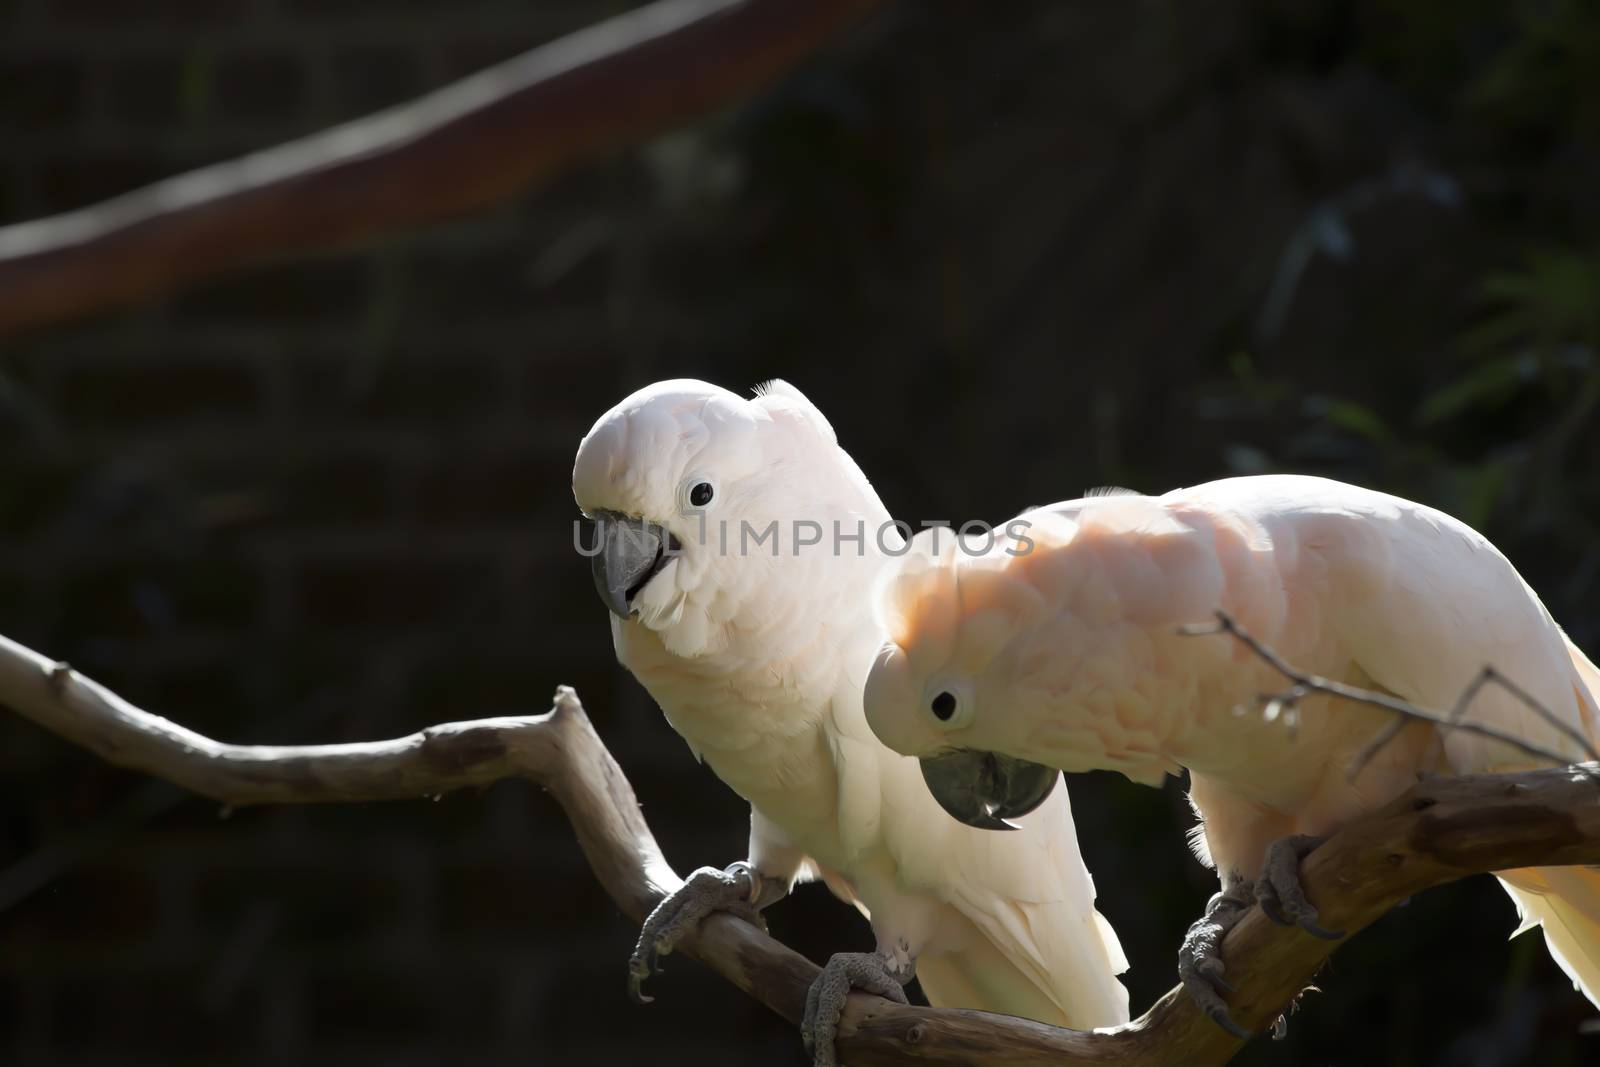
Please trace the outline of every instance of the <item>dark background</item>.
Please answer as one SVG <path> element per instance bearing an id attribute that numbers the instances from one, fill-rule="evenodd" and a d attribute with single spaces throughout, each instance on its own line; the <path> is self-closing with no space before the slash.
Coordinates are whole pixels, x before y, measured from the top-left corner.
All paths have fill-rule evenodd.
<path id="1" fill-rule="evenodd" d="M 543 710 L 556 683 L 576 684 L 679 870 L 743 856 L 746 809 L 694 760 L 611 656 L 605 615 L 571 546 L 570 462 L 581 434 L 607 406 L 652 379 L 698 375 L 737 390 L 782 375 L 816 400 L 898 516 L 995 519 L 1108 482 L 1152 492 L 1231 473 L 1288 470 L 1331 474 L 1421 499 L 1476 523 L 1502 545 L 1581 644 L 1599 652 L 1600 439 L 1591 416 L 1600 388 L 1600 4 L 1422 0 L 1221 4 L 1057 2 L 901 3 L 848 34 L 780 85 L 709 120 L 533 191 L 498 211 L 352 253 L 259 271 L 155 305 L 0 345 L 0 632 L 70 662 L 142 705 L 228 741 L 313 742 L 391 737 L 441 720 Z M 554 803 L 519 783 L 427 802 L 236 813 L 105 765 L 30 725 L 0 717 L 0 1062 L 19 1065 L 676 1063 L 805 1061 L 795 1031 L 690 962 L 671 963 L 649 1008 L 626 1001 L 623 968 L 635 931 L 593 882 Z M 0 0 L 0 222 L 61 211 L 393 103 L 628 6 L 606 1 Z M 1508 943 L 1514 909 L 1483 877 L 1420 897 L 1344 947 L 1280 1045 L 1260 1041 L 1238 1060 L 1250 1064 L 1573 1064 L 1600 1060 L 1600 1038 L 1576 1036 L 1589 1010 L 1531 937 Z M 1182 795 L 1092 775 L 1071 783 L 1084 850 L 1128 954 L 1136 1010 L 1172 983 L 1176 941 L 1215 884 L 1182 847 Z M 774 933 L 815 957 L 871 944 L 865 924 L 814 886 L 771 911 Z"/>

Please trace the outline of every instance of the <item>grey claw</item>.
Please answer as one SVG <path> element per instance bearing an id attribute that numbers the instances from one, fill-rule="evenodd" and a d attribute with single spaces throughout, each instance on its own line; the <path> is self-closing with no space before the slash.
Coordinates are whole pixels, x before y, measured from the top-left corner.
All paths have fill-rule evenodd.
<path id="1" fill-rule="evenodd" d="M 1236 988 L 1219 973 L 1203 973 L 1203 975 L 1211 985 L 1225 993 L 1232 994 L 1237 992 Z"/>
<path id="2" fill-rule="evenodd" d="M 1294 921 L 1283 915 L 1274 900 L 1269 895 L 1261 894 L 1257 898 L 1257 904 L 1268 919 L 1277 925 L 1285 927 L 1290 927 L 1296 925 Z"/>
<path id="3" fill-rule="evenodd" d="M 852 989 L 859 989 L 882 996 L 902 1004 L 908 1003 L 903 985 L 911 979 L 913 972 L 897 973 L 888 959 L 878 953 L 838 953 L 833 955 L 808 990 L 806 1007 L 801 1024 L 802 1042 L 813 1058 L 813 1067 L 839 1067 L 835 1043 L 838 1025 L 844 1005 Z"/>
<path id="4" fill-rule="evenodd" d="M 1253 1035 L 1235 1022 L 1230 1015 L 1226 1004 L 1217 991 L 1218 987 L 1230 993 L 1235 990 L 1220 978 L 1197 973 L 1180 979 L 1184 988 L 1206 1016 L 1228 1033 L 1242 1040 L 1249 1040 Z"/>
<path id="5" fill-rule="evenodd" d="M 1214 1006 L 1205 1008 L 1205 1014 L 1217 1025 L 1231 1035 L 1241 1040 L 1249 1041 L 1254 1035 L 1237 1024 L 1231 1017 L 1224 1006 Z"/>
<path id="6" fill-rule="evenodd" d="M 1213 896 L 1203 917 L 1191 925 L 1180 948 L 1178 974 L 1182 985 L 1204 1014 L 1231 1035 L 1245 1041 L 1252 1036 L 1232 1019 L 1221 993 L 1232 993 L 1236 990 L 1224 977 L 1225 966 L 1218 953 L 1223 936 L 1243 915 L 1248 905 L 1249 884 L 1243 884 Z"/>
<path id="7" fill-rule="evenodd" d="M 660 903 L 645 920 L 628 965 L 628 990 L 631 999 L 640 1004 L 651 1003 L 655 999 L 642 991 L 643 982 L 661 970 L 660 959 L 671 953 L 681 939 L 712 912 L 727 911 L 765 930 L 765 923 L 752 899 L 761 883 L 760 877 L 745 863 L 739 862 L 724 870 L 706 867 L 693 871 L 682 887 Z"/>
<path id="8" fill-rule="evenodd" d="M 1345 933 L 1328 930 L 1319 923 L 1317 910 L 1306 898 L 1299 879 L 1299 862 L 1320 844 L 1323 838 L 1306 835 L 1295 835 L 1277 841 L 1268 847 L 1263 865 L 1262 874 L 1255 891 L 1257 902 L 1269 919 L 1282 925 L 1295 925 L 1311 935 L 1326 940 L 1340 940 Z"/>
<path id="9" fill-rule="evenodd" d="M 631 959 L 629 966 L 628 991 L 631 1000 L 638 1004 L 646 1004 L 654 1002 L 655 998 L 646 994 L 642 990 L 642 984 L 655 971 L 655 957 L 653 951 L 642 965 L 637 959 Z"/>

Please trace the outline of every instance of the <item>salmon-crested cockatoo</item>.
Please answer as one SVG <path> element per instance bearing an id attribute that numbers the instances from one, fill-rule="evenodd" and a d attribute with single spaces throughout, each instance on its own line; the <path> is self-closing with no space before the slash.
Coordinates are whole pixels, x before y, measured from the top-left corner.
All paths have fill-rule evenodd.
<path id="1" fill-rule="evenodd" d="M 632 991 L 680 936 L 711 911 L 727 909 L 759 923 L 758 909 L 787 894 L 796 882 L 817 878 L 870 919 L 877 951 L 834 955 L 811 990 L 803 1032 L 819 1063 L 832 1063 L 838 1015 L 852 986 L 899 999 L 915 973 L 931 1003 L 1008 1013 L 1082 1029 L 1116 1025 L 1128 1019 L 1127 993 L 1115 976 L 1127 968 L 1115 935 L 1094 907 L 1094 885 L 1081 857 L 1069 803 L 1062 789 L 1009 834 L 988 833 L 950 820 L 928 792 L 917 761 L 891 752 L 871 734 L 861 704 L 865 676 L 884 639 L 872 612 L 873 579 L 905 540 L 819 410 L 790 385 L 772 381 L 748 399 L 704 382 L 674 379 L 641 389 L 604 414 L 581 442 L 574 468 L 575 501 L 598 526 L 592 563 L 599 594 L 609 609 L 616 655 L 653 696 L 691 751 L 752 806 L 748 857 L 724 870 L 701 868 L 648 918 L 630 967 Z"/>
<path id="2" fill-rule="evenodd" d="M 912 553 L 879 585 L 878 614 L 891 638 L 871 670 L 865 696 L 868 722 L 890 748 L 923 759 L 930 787 L 953 816 L 984 825 L 1020 814 L 1056 772 L 1110 769 L 1149 785 L 1188 768 L 1197 813 L 1196 851 L 1218 868 L 1222 887 L 1179 955 L 1184 984 L 1215 1020 L 1237 1033 L 1213 984 L 1223 985 L 1214 943 L 1255 896 L 1269 916 L 1328 938 L 1299 887 L 1297 863 L 1325 834 L 1400 795 L 1423 775 L 1517 770 L 1537 763 L 1526 752 L 1500 741 L 1413 721 L 1350 777 L 1354 762 L 1393 720 L 1392 713 L 1316 695 L 1297 703 L 1295 730 L 1246 710 L 1286 684 L 1270 665 L 1236 640 L 1181 634 L 1184 625 L 1211 622 L 1219 609 L 1298 670 L 1390 694 L 1428 709 L 1450 710 L 1486 665 L 1528 690 L 1565 728 L 1561 730 L 1497 686 L 1479 690 L 1466 718 L 1577 761 L 1600 742 L 1600 673 L 1568 639 L 1507 559 L 1480 534 L 1444 513 L 1402 499 L 1317 477 L 1263 476 L 1227 479 L 1154 497 L 1107 495 L 1031 510 L 1013 522 L 1024 534 L 961 551 L 952 542 L 940 554 Z M 1591 1001 L 1600 997 L 1600 868 L 1560 867 L 1497 872 L 1528 927 L 1541 924 L 1552 955 Z"/>

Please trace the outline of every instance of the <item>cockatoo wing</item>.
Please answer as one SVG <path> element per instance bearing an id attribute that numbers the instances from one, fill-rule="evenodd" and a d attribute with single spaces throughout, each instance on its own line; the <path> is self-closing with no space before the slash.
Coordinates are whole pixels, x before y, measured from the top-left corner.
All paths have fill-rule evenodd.
<path id="1" fill-rule="evenodd" d="M 1079 849 L 1066 789 L 1060 789 L 1038 810 L 1020 820 L 1034 832 L 1028 837 L 959 827 L 959 838 L 940 861 L 955 868 L 945 881 L 948 902 L 977 927 L 1023 981 L 1044 994 L 1058 1010 L 1063 1025 L 1083 1030 L 1128 1021 L 1128 992 L 1115 977 L 1129 966 L 1114 932 L 1094 906 L 1095 890 Z M 1005 971 L 992 966 L 983 971 L 992 984 L 1012 979 Z M 1054 887 L 1050 896 L 1038 893 L 1041 885 Z M 1024 886 L 1032 889 L 1037 899 L 1020 892 Z"/>
<path id="2" fill-rule="evenodd" d="M 1427 709 L 1449 711 L 1482 668 L 1490 665 L 1521 687 L 1562 723 L 1595 745 L 1600 741 L 1600 671 L 1567 639 L 1529 586 L 1491 543 L 1462 523 L 1427 507 L 1342 486 L 1339 498 L 1382 536 L 1358 554 L 1333 559 L 1332 578 L 1348 587 L 1331 589 L 1338 627 L 1362 670 L 1378 685 Z M 1501 872 L 1500 877 L 1523 917 L 1517 933 L 1541 925 L 1552 955 L 1591 1002 L 1600 1003 L 1600 868 L 1562 867 Z M 1581 760 L 1582 748 L 1505 688 L 1490 684 L 1478 692 L 1463 716 Z M 1445 732 L 1442 743 L 1448 768 L 1455 773 L 1506 771 L 1537 765 L 1538 760 L 1509 746 L 1469 734 Z M 1317 538 L 1309 518 L 1299 531 L 1304 538 Z M 1312 489 L 1325 494 L 1327 483 Z"/>
<path id="3" fill-rule="evenodd" d="M 1170 494 L 1162 500 L 1201 504 L 1260 524 L 1294 587 L 1287 590 L 1291 618 L 1285 622 L 1285 647 L 1327 647 L 1318 637 L 1326 630 L 1369 679 L 1383 689 L 1431 710 L 1449 712 L 1485 666 L 1491 666 L 1523 688 L 1565 725 L 1595 742 L 1600 736 L 1600 714 L 1592 690 L 1600 673 L 1569 641 L 1509 561 L 1484 537 L 1454 518 L 1420 504 L 1330 480 L 1297 476 L 1265 476 L 1225 480 Z M 1582 759 L 1582 747 L 1502 686 L 1483 686 L 1465 716 L 1531 742 Z M 1526 752 L 1459 731 L 1444 736 L 1446 766 L 1458 774 L 1511 770 L 1537 765 Z M 1332 664 L 1302 663 L 1306 669 L 1328 671 Z"/>
<path id="4" fill-rule="evenodd" d="M 1406 504 L 1381 528 L 1388 552 L 1358 564 L 1367 570 L 1384 569 L 1371 577 L 1383 595 L 1349 597 L 1349 610 L 1340 613 L 1340 628 L 1362 669 L 1379 685 L 1428 709 L 1450 711 L 1483 667 L 1492 667 L 1523 689 L 1570 730 L 1595 741 L 1600 732 L 1600 715 L 1586 675 L 1595 670 L 1572 646 L 1538 598 L 1494 546 L 1462 523 L 1419 505 Z M 1487 685 L 1476 694 L 1463 716 L 1581 760 L 1583 748 L 1503 686 Z M 1475 735 L 1458 732 L 1443 735 L 1448 768 L 1458 773 L 1506 771 L 1538 764 L 1524 752 Z"/>

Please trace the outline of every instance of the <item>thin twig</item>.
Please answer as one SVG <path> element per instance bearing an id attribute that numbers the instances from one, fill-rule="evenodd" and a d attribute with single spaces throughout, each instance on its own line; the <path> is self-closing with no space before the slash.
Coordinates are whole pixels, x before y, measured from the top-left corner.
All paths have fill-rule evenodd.
<path id="1" fill-rule="evenodd" d="M 1405 720 L 1428 722 L 1446 729 L 1460 731 L 1504 743 L 1536 758 L 1561 766 L 1574 763 L 1569 756 L 1525 740 L 1507 732 L 1478 723 L 1461 721 L 1451 715 L 1442 715 L 1381 692 L 1349 685 L 1298 670 L 1287 663 L 1273 650 L 1242 627 L 1226 612 L 1217 610 L 1217 624 L 1196 624 L 1179 627 L 1178 632 L 1185 636 L 1201 636 L 1225 633 L 1231 635 L 1293 684 L 1295 688 L 1280 696 L 1266 698 L 1282 705 L 1291 705 L 1306 693 L 1317 692 L 1391 711 Z M 1600 762 L 1600 754 L 1583 736 L 1494 671 L 1483 682 L 1494 681 L 1503 685 L 1526 703 L 1548 723 L 1580 745 L 1590 761 Z"/>
<path id="2" fill-rule="evenodd" d="M 1483 671 L 1487 681 L 1491 681 L 1509 693 L 1558 731 L 1562 733 L 1581 747 L 1590 761 L 1600 760 L 1600 752 L 1577 728 L 1562 720 L 1519 685 L 1490 665 L 1485 665 Z"/>
<path id="3" fill-rule="evenodd" d="M 1353 782 L 1371 761 L 1414 720 L 1404 716 L 1397 716 L 1371 741 L 1360 751 L 1347 772 L 1347 781 Z M 1449 718 L 1452 723 L 1459 724 L 1469 706 L 1487 682 L 1494 676 L 1492 668 L 1484 666 L 1462 692 L 1451 710 Z"/>

